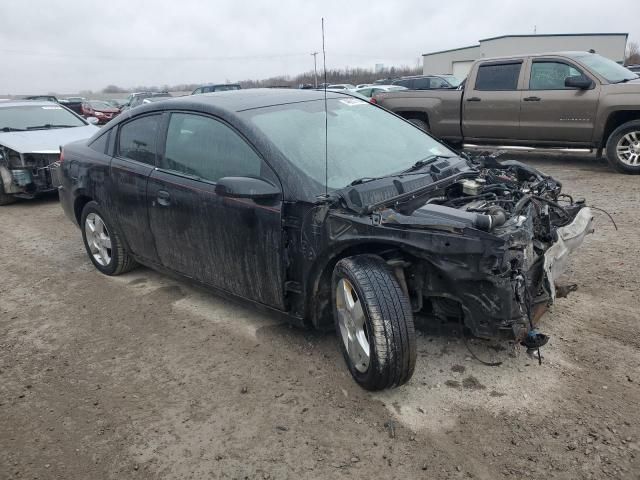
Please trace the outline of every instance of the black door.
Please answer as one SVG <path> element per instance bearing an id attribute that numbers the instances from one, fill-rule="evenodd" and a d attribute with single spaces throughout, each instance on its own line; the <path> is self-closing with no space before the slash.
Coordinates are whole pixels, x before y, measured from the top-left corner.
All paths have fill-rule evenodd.
<path id="1" fill-rule="evenodd" d="M 161 115 L 156 114 L 138 117 L 120 126 L 115 148 L 115 155 L 111 162 L 110 177 L 112 182 L 111 211 L 115 212 L 115 216 L 129 248 L 134 254 L 150 261 L 157 262 L 157 256 L 149 224 L 146 195 L 148 178 L 155 167 L 157 144 L 161 123 Z"/>
<path id="2" fill-rule="evenodd" d="M 215 195 L 215 182 L 220 178 L 228 176 L 246 176 L 261 177 L 279 185 L 272 171 L 246 141 L 228 125 L 212 117 L 186 113 L 173 113 L 169 116 L 164 150 L 159 157 L 159 168 L 151 174 L 148 185 L 148 194 L 150 225 L 160 261 L 166 267 L 203 282 L 240 296 L 278 308 L 283 308 L 281 237 L 281 200 L 262 204 L 248 199 L 232 199 Z"/>

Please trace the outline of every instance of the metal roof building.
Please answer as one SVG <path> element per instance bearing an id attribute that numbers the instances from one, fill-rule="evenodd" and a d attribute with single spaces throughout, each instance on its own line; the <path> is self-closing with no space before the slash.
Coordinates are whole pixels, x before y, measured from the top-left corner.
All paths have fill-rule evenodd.
<path id="1" fill-rule="evenodd" d="M 483 39 L 477 45 L 423 54 L 423 74 L 439 74 L 452 73 L 460 78 L 465 78 L 473 62 L 477 59 L 511 55 L 530 54 L 557 51 L 587 51 L 592 50 L 619 63 L 624 62 L 628 33 L 585 33 L 583 34 L 553 34 L 507 35 Z"/>

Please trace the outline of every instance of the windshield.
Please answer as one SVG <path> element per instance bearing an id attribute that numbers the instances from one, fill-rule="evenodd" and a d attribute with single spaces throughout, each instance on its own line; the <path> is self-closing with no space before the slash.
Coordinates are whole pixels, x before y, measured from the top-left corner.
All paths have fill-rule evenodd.
<path id="1" fill-rule="evenodd" d="M 575 58 L 597 73 L 611 83 L 615 83 L 627 80 L 637 79 L 637 75 L 626 68 L 609 59 L 596 54 L 584 54 L 586 55 L 575 56 Z"/>
<path id="2" fill-rule="evenodd" d="M 345 187 L 356 179 L 378 177 L 406 170 L 420 160 L 436 155 L 455 156 L 455 154 L 423 132 L 405 121 L 357 98 L 347 97 L 327 100 L 328 121 L 328 189 L 339 189 Z M 292 163 L 318 184 L 318 193 L 323 193 L 325 181 L 325 126 L 324 99 L 306 102 L 259 108 L 240 113 L 267 136 Z"/>
<path id="3" fill-rule="evenodd" d="M 87 125 L 84 121 L 79 118 L 62 107 L 53 105 L 0 107 L 0 130 L 4 129 L 25 130 L 38 128 L 65 127 L 78 127 Z"/>
<path id="4" fill-rule="evenodd" d="M 458 87 L 462 82 L 462 80 L 452 75 L 445 75 L 441 77 L 444 79 L 454 87 Z"/>

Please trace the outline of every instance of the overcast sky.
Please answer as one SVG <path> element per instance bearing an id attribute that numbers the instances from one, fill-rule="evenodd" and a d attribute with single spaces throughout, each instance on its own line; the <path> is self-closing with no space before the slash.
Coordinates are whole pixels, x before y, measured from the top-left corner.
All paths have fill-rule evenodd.
<path id="1" fill-rule="evenodd" d="M 123 86 L 235 81 L 264 78 L 282 74 L 294 75 L 314 68 L 310 52 L 321 50 L 321 17 L 325 16 L 327 67 L 390 65 L 416 65 L 422 53 L 474 44 L 480 39 L 499 35 L 532 33 L 535 25 L 538 33 L 629 32 L 631 41 L 640 41 L 639 0 L 622 0 L 567 2 L 555 0 L 539 0 L 523 5 L 521 1 L 485 0 L 432 1 L 428 0 L 309 1 L 279 0 L 230 1 L 202 0 L 0 0 L 0 94 L 72 93 L 87 89 L 98 90 L 109 84 Z"/>

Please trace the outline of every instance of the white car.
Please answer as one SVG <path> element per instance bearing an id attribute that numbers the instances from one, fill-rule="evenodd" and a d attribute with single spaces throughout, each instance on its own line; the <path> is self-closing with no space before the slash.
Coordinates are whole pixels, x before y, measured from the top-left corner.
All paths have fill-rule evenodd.
<path id="1" fill-rule="evenodd" d="M 357 87 L 351 84 L 331 84 L 327 86 L 327 90 L 353 90 Z"/>
<path id="2" fill-rule="evenodd" d="M 57 190 L 52 180 L 50 167 L 59 160 L 61 146 L 74 141 L 87 139 L 100 129 L 93 124 L 96 118 L 85 120 L 61 105 L 47 101 L 2 101 L 0 105 L 0 205 L 12 203 L 17 197 L 32 198 L 38 194 Z"/>
<path id="3" fill-rule="evenodd" d="M 405 90 L 408 88 L 404 87 L 395 85 L 369 85 L 362 88 L 359 88 L 354 91 L 368 98 L 372 97 L 378 93 L 388 92 L 393 91 Z"/>

